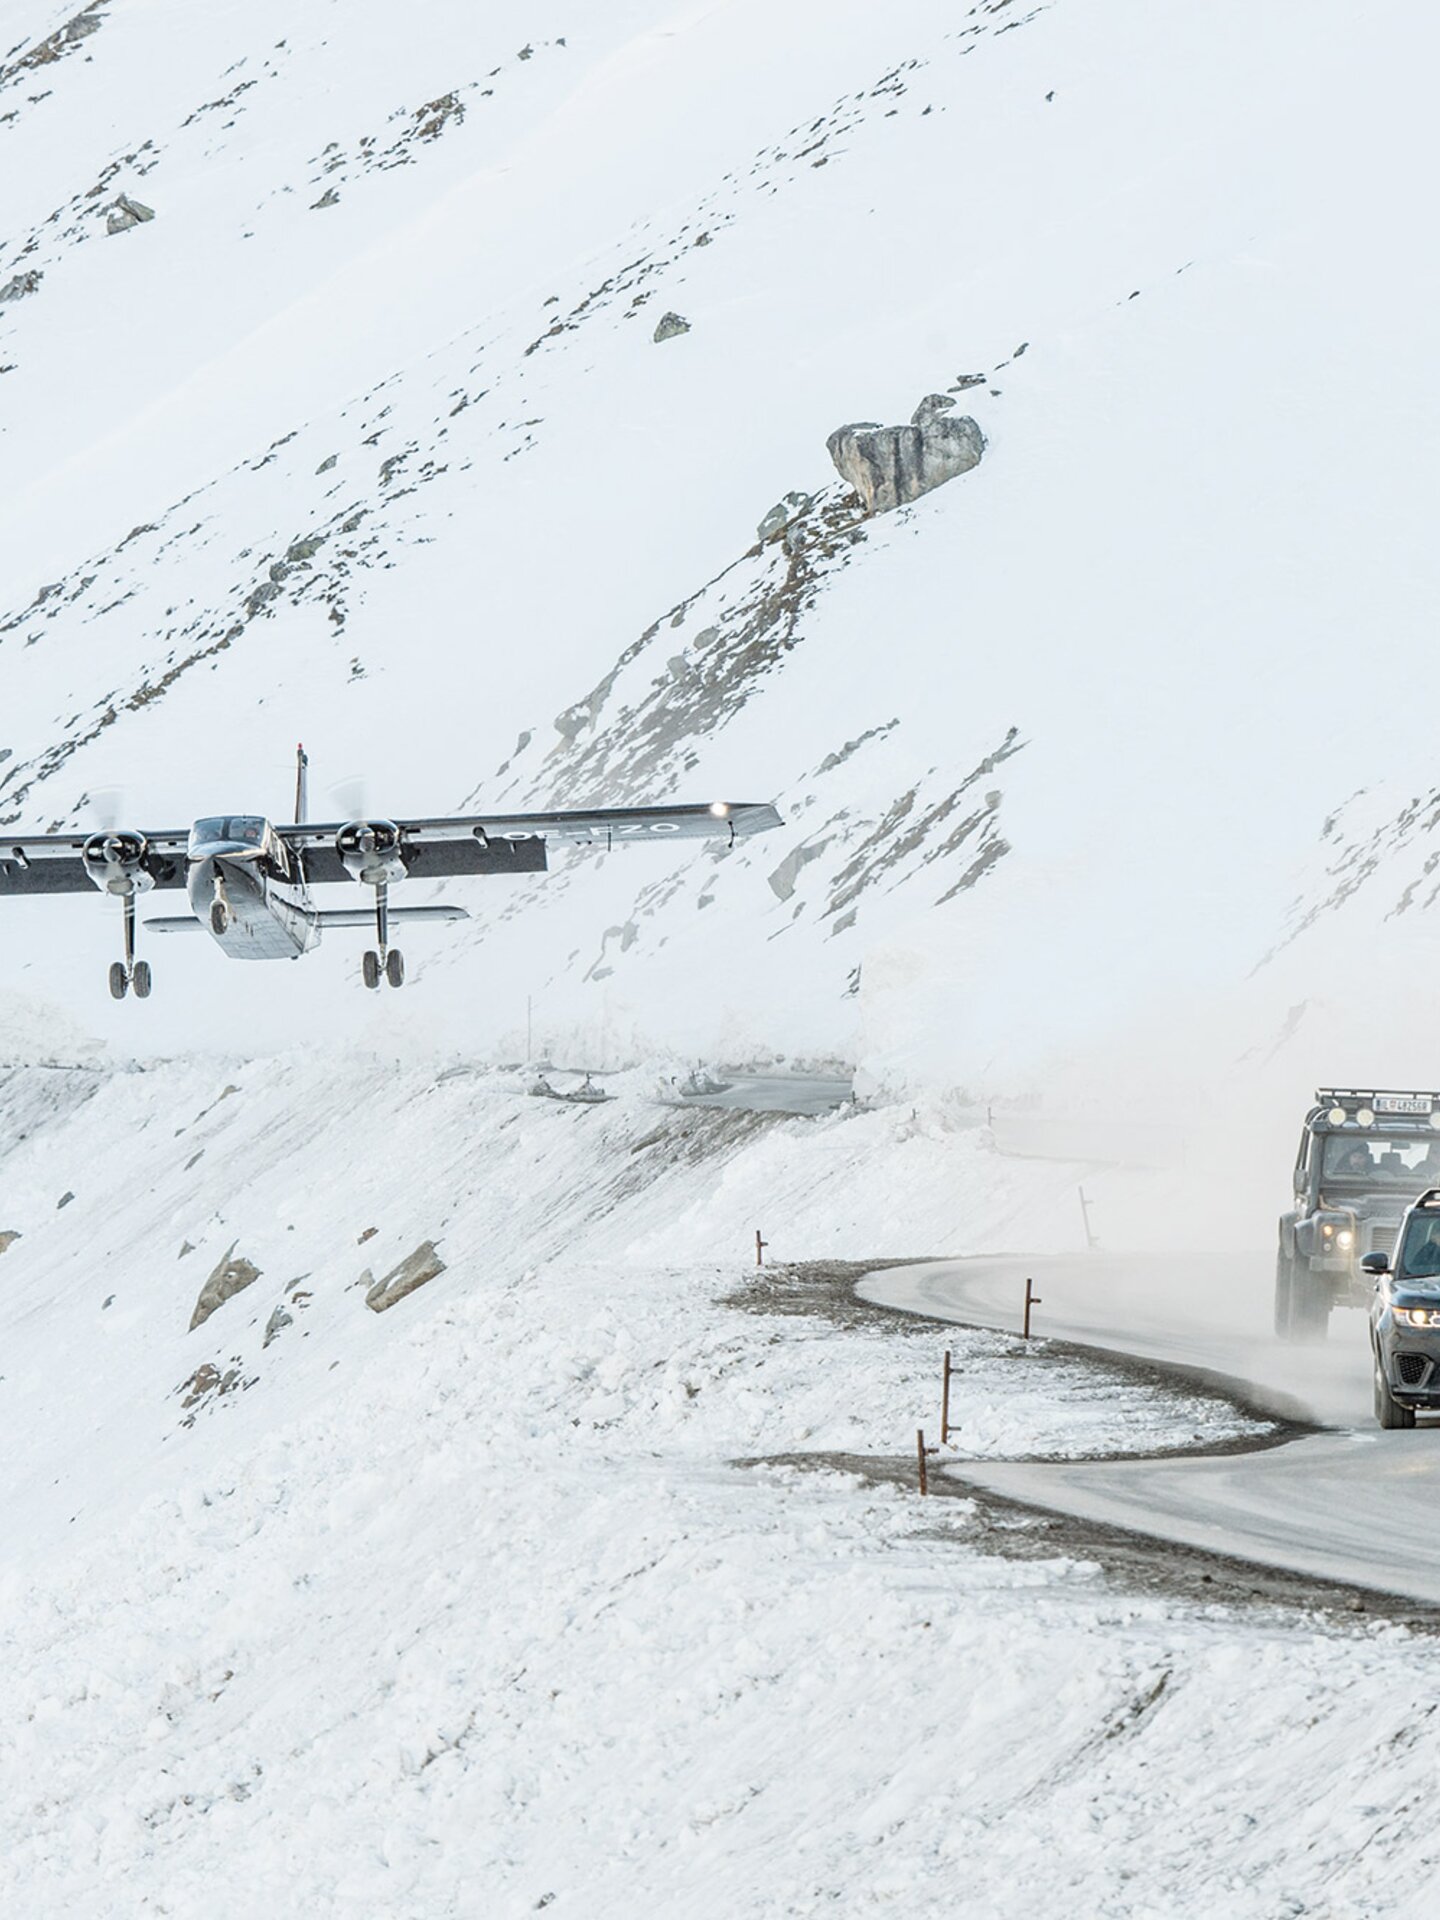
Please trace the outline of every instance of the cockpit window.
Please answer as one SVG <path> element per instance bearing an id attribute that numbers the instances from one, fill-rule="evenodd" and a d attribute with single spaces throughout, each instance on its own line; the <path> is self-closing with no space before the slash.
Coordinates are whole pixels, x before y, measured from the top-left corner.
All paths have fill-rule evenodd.
<path id="1" fill-rule="evenodd" d="M 217 816 L 196 820 L 192 825 L 189 841 L 189 849 L 192 854 L 199 849 L 219 843 L 239 844 L 258 847 L 265 843 L 269 823 L 261 816 Z"/>

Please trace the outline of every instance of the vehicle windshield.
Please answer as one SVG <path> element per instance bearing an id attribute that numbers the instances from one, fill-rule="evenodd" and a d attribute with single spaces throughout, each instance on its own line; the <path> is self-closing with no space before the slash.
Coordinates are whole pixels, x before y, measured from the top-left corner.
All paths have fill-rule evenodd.
<path id="1" fill-rule="evenodd" d="M 192 853 L 200 848 L 213 845 L 218 842 L 235 843 L 258 847 L 264 843 L 267 823 L 263 817 L 249 816 L 217 816 L 196 820 L 192 826 L 189 839 L 189 848 Z"/>
<path id="2" fill-rule="evenodd" d="M 1403 1274 L 1411 1276 L 1440 1276 L 1440 1215 L 1425 1212 L 1412 1215 L 1407 1227 L 1398 1269 Z"/>
<path id="3" fill-rule="evenodd" d="M 1366 1134 L 1363 1138 L 1355 1135 L 1330 1135 L 1325 1140 L 1321 1179 L 1328 1184 L 1376 1185 L 1408 1189 L 1415 1194 L 1431 1186 L 1440 1186 L 1440 1136 L 1420 1137 L 1415 1135 L 1391 1137 Z"/>

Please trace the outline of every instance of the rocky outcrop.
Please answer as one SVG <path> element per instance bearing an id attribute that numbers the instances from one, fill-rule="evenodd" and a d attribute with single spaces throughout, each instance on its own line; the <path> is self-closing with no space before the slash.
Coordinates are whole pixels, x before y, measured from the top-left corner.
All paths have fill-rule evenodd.
<path id="1" fill-rule="evenodd" d="M 813 503 L 812 497 L 807 493 L 799 491 L 790 491 L 766 513 L 757 526 L 757 541 L 761 546 L 783 534 L 797 518 L 809 510 Z"/>
<path id="2" fill-rule="evenodd" d="M 445 1270 L 445 1263 L 440 1258 L 432 1241 L 425 1241 L 379 1281 L 375 1281 L 368 1267 L 362 1275 L 362 1282 L 366 1287 L 365 1304 L 375 1312 L 383 1312 Z"/>
<path id="3" fill-rule="evenodd" d="M 987 442 L 975 419 L 965 416 L 950 417 L 953 397 L 931 394 L 918 405 L 908 426 L 887 427 L 867 422 L 842 426 L 829 436 L 826 446 L 839 473 L 858 493 L 868 514 L 886 512 L 911 501 L 978 465 Z"/>
<path id="4" fill-rule="evenodd" d="M 192 1331 L 201 1325 L 227 1300 L 254 1283 L 261 1275 L 260 1270 L 245 1257 L 235 1257 L 233 1244 L 211 1272 L 199 1294 L 190 1324 Z"/>
<path id="5" fill-rule="evenodd" d="M 155 218 L 154 209 L 122 193 L 107 211 L 106 231 L 111 235 L 118 234 Z"/>
<path id="6" fill-rule="evenodd" d="M 0 1231 L 0 1254 L 6 1251 L 23 1235 L 17 1230 Z"/>
<path id="7" fill-rule="evenodd" d="M 688 332 L 691 324 L 681 315 L 672 311 L 668 311 L 661 316 L 652 336 L 655 343 L 659 343 Z"/>
<path id="8" fill-rule="evenodd" d="M 15 274 L 0 290 L 0 304 L 5 304 L 22 298 L 36 291 L 44 277 L 42 271 L 33 269 Z"/>

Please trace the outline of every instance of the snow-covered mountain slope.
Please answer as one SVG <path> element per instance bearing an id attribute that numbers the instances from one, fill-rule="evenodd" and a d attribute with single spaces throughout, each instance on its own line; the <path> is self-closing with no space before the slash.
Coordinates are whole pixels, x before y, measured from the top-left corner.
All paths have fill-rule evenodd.
<path id="1" fill-rule="evenodd" d="M 109 1010 L 102 980 L 116 930 L 90 900 L 7 909 L 6 982 L 54 999 L 125 1046 L 252 1043 L 367 1026 L 513 1046 L 529 996 L 546 1037 L 593 1061 L 627 1046 L 860 1053 L 883 1079 L 1007 1083 L 1091 1039 L 1221 993 L 1273 945 L 1320 822 L 1353 787 L 1372 734 L 1402 783 L 1426 763 L 1428 662 L 1432 260 L 1422 247 L 1434 22 L 1399 0 L 1366 13 L 1360 61 L 1351 6 L 1032 6 L 689 5 L 617 0 L 573 18 L 547 0 L 474 8 L 422 0 L 405 18 L 377 5 L 96 5 L 72 17 L 30 0 L 8 10 L 0 121 L 0 457 L 5 477 L 0 810 L 9 825 L 78 821 L 87 790 L 122 783 L 138 820 L 168 827 L 217 806 L 285 805 L 285 756 L 298 733 L 333 777 L 366 769 L 376 810 L 724 793 L 780 801 L 787 829 L 729 854 L 572 856 L 559 874 L 467 896 L 476 925 L 410 941 L 418 992 L 380 1009 L 362 997 L 349 944 L 284 974 L 227 966 L 201 942 L 162 952 L 152 1007 Z M 825 435 L 847 419 L 905 420 L 923 394 L 950 390 L 989 436 L 983 464 L 910 508 L 866 522 L 828 464 Z M 1245 1014 L 1265 1033 L 1314 967 L 1321 923 Z M 761 515 L 792 489 L 814 496 L 788 544 L 754 548 Z M 155 218 L 107 232 L 121 193 Z M 691 331 L 655 344 L 655 319 L 671 309 Z"/>

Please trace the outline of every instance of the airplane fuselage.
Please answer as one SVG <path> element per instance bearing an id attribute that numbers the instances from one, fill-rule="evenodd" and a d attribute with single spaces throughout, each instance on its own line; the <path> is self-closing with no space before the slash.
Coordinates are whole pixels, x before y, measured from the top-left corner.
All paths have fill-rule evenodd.
<path id="1" fill-rule="evenodd" d="M 298 855 L 285 846 L 266 819 L 256 816 L 209 817 L 193 823 L 187 850 L 186 888 L 195 917 L 227 956 L 242 959 L 296 958 L 319 944 L 321 925 L 310 899 Z"/>

